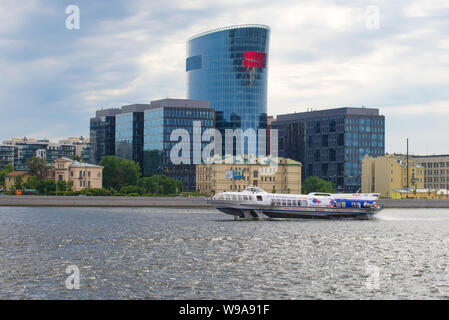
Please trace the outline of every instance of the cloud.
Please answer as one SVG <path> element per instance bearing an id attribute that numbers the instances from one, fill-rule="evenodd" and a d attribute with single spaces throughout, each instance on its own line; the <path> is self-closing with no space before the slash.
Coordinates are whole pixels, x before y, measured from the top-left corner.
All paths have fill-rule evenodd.
<path id="1" fill-rule="evenodd" d="M 89 119 L 99 107 L 118 107 L 125 104 L 142 103 L 165 97 L 184 98 L 186 94 L 185 56 L 187 39 L 198 33 L 229 25 L 253 23 L 270 25 L 271 31 L 269 63 L 268 113 L 273 115 L 315 108 L 331 108 L 347 106 L 379 107 L 386 116 L 391 137 L 387 138 L 387 151 L 392 152 L 401 147 L 401 134 L 415 133 L 417 125 L 428 129 L 422 133 L 423 140 L 447 135 L 446 125 L 430 125 L 436 116 L 445 119 L 449 97 L 449 9 L 446 1 L 423 2 L 418 0 L 389 2 L 380 0 L 331 2 L 322 0 L 297 1 L 291 0 L 278 1 L 258 0 L 181 1 L 115 0 L 106 2 L 66 1 L 50 2 L 35 0 L 16 2 L 5 0 L 0 5 L 0 19 L 7 22 L 0 25 L 0 68 L 5 76 L 0 78 L 0 140 L 27 134 L 42 134 L 51 139 L 76 135 L 88 135 Z M 72 4 L 80 6 L 81 30 L 65 30 L 65 7 Z M 380 15 L 380 29 L 367 29 L 366 24 L 367 5 L 377 5 Z M 443 138 L 433 149 L 447 153 Z M 417 149 L 425 153 L 428 145 L 423 142 Z M 410 117 L 410 122 L 403 121 L 403 117 Z"/>

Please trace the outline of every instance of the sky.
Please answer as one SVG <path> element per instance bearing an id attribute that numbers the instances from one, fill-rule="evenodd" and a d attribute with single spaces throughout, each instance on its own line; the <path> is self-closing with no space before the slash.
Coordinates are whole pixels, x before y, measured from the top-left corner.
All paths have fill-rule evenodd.
<path id="1" fill-rule="evenodd" d="M 410 139 L 410 152 L 416 154 L 449 154 L 449 1 L 445 0 L 361 0 L 335 1 L 313 0 L 222 0 L 212 1 L 190 0 L 116 0 L 100 1 L 0 0 L 0 127 L 0 141 L 17 137 L 57 140 L 71 136 L 89 136 L 89 119 L 94 116 L 95 110 L 167 98 L 186 98 L 187 91 L 185 65 L 187 40 L 193 35 L 220 27 L 241 24 L 264 24 L 271 28 L 268 68 L 268 115 L 275 115 L 317 109 L 366 106 L 379 109 L 386 118 L 386 153 L 406 152 L 406 138 Z M 80 13 L 79 29 L 68 29 L 66 7 L 77 5 Z"/>

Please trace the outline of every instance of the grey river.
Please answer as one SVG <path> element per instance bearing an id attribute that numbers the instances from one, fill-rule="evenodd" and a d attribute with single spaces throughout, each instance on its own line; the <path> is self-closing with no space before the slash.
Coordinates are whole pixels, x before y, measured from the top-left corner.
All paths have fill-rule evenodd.
<path id="1" fill-rule="evenodd" d="M 449 209 L 385 209 L 372 220 L 366 221 L 333 220 L 235 221 L 231 217 L 211 209 L 125 208 L 46 208 L 0 207 L 0 299 L 445 299 L 449 298 Z M 66 284 L 68 265 L 79 269 L 79 289 L 67 289 Z"/>

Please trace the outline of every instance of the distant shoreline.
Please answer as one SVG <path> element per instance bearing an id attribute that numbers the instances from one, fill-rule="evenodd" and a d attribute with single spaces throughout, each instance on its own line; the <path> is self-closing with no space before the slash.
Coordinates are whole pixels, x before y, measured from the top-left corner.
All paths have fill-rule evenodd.
<path id="1" fill-rule="evenodd" d="M 204 197 L 126 197 L 104 196 L 14 196 L 2 195 L 0 198 L 0 206 L 11 207 L 18 206 L 33 207 L 167 207 L 190 208 L 213 208 L 207 201 L 208 198 Z M 428 200 L 418 199 L 380 199 L 378 203 L 384 204 L 385 208 L 445 208 L 449 209 L 449 200 L 443 199 L 432 199 Z"/>

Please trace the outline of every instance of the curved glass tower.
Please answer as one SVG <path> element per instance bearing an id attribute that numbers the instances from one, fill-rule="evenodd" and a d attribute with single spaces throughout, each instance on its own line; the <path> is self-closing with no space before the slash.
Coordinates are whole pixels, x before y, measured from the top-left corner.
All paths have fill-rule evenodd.
<path id="1" fill-rule="evenodd" d="M 239 128 L 244 131 L 252 127 L 257 134 L 257 129 L 267 129 L 267 74 L 269 39 L 270 31 L 269 27 L 262 25 L 237 25 L 213 30 L 195 36 L 188 40 L 187 47 L 186 69 L 188 81 L 188 99 L 210 100 L 210 106 L 216 110 L 216 128 L 222 132 L 226 129 L 235 129 Z"/>

